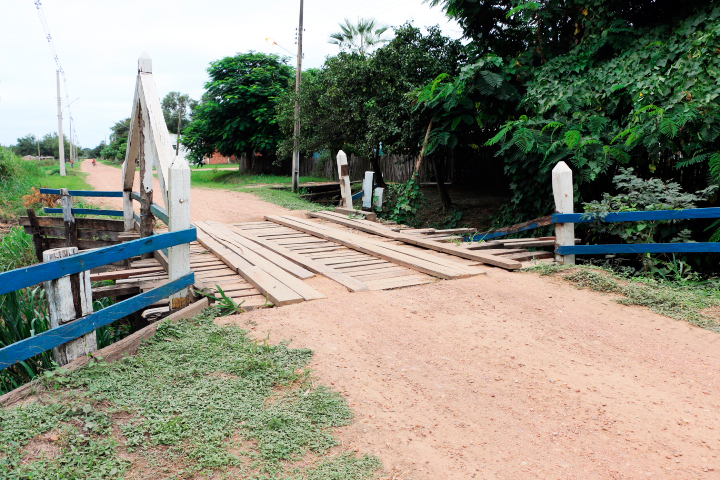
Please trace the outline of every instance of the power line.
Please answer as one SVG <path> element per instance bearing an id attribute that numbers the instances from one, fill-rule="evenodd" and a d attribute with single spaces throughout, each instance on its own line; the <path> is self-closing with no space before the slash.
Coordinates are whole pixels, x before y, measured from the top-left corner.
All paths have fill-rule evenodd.
<path id="1" fill-rule="evenodd" d="M 56 47 L 52 37 L 44 10 L 40 0 L 36 0 L 34 1 L 42 29 L 49 46 L 52 56 L 57 68 L 61 75 L 65 89 L 66 103 L 65 108 L 68 108 L 68 114 L 71 124 L 74 125 L 74 121 L 70 107 L 68 83 L 64 70 L 60 62 Z M 74 138 L 77 138 L 73 127 Z"/>

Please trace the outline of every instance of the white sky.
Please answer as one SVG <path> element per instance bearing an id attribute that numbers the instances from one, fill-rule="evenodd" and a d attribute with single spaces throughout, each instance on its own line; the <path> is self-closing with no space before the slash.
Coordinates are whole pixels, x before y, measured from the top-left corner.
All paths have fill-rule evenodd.
<path id="1" fill-rule="evenodd" d="M 94 147 L 107 136 L 112 125 L 130 114 L 138 57 L 146 50 L 153 61 L 153 70 L 160 98 L 170 91 L 179 91 L 199 100 L 207 77 L 206 69 L 211 61 L 251 50 L 269 53 L 286 54 L 283 50 L 266 42 L 265 38 L 270 37 L 290 51 L 296 51 L 295 38 L 299 9 L 299 0 L 172 0 L 41 0 L 47 22 L 66 76 L 72 112 L 79 141 L 83 147 Z M 0 145 L 16 144 L 16 139 L 31 133 L 38 136 L 57 131 L 56 67 L 33 0 L 0 0 Z M 339 30 L 338 25 L 346 17 L 354 21 L 359 17 L 376 19 L 378 23 L 394 26 L 411 19 L 418 27 L 439 24 L 447 36 L 459 38 L 462 32 L 456 23 L 448 21 L 439 8 L 432 9 L 420 0 L 305 0 L 304 68 L 321 66 L 326 56 L 337 54 L 337 46 L 327 43 L 328 35 Z M 63 131 L 68 133 L 67 113 Z"/>

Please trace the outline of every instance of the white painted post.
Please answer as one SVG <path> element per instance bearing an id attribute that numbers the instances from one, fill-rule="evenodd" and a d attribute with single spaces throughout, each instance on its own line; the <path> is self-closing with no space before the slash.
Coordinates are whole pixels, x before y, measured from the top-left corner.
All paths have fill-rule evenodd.
<path id="1" fill-rule="evenodd" d="M 380 187 L 378 187 L 375 191 L 375 195 L 374 206 L 377 210 L 382 210 L 384 188 Z"/>
<path id="2" fill-rule="evenodd" d="M 124 190 L 123 193 L 124 231 L 132 231 L 134 228 L 134 217 L 133 202 L 131 194 L 132 192 L 132 188 L 129 190 Z M 125 161 L 122 166 L 122 173 L 123 179 L 125 178 L 128 161 Z"/>
<path id="3" fill-rule="evenodd" d="M 186 161 L 177 156 L 168 170 L 168 203 L 167 207 L 170 232 L 191 228 L 190 208 L 191 182 L 191 171 Z M 169 280 L 172 281 L 190 273 L 190 244 L 184 244 L 169 248 L 168 263 Z M 190 303 L 189 289 L 186 288 L 170 297 L 170 303 L 171 311 L 182 309 Z"/>
<path id="4" fill-rule="evenodd" d="M 56 71 L 57 85 L 57 94 L 58 116 L 58 126 L 59 148 L 59 154 L 60 176 L 66 176 L 66 170 L 64 150 L 64 139 L 62 127 L 63 127 L 62 110 L 62 103 L 60 85 L 60 72 L 59 70 Z"/>
<path id="5" fill-rule="evenodd" d="M 337 155 L 338 176 L 341 190 L 341 203 L 344 208 L 353 209 L 352 196 L 347 156 L 341 149 Z"/>
<path id="6" fill-rule="evenodd" d="M 561 161 L 552 169 L 552 184 L 556 213 L 574 213 L 573 200 L 574 202 L 574 191 L 572 174 L 571 170 L 565 162 Z M 565 223 L 563 224 L 555 224 L 555 234 L 556 238 L 555 247 L 564 246 L 570 246 L 575 244 L 574 223 Z M 562 255 L 556 254 L 555 258 L 558 263 L 569 264 L 575 264 L 575 255 Z"/>
<path id="7" fill-rule="evenodd" d="M 71 276 L 65 276 L 58 279 L 43 282 L 48 297 L 51 328 L 55 328 L 61 325 L 69 323 L 78 318 L 73 296 Z M 60 365 L 64 365 L 77 358 L 97 350 L 96 335 L 94 331 L 53 349 L 55 361 Z M 81 317 L 93 313 L 92 300 L 92 294 L 89 270 L 79 273 L 79 294 Z M 78 254 L 78 247 L 65 247 L 43 251 L 43 261 L 46 262 Z"/>
<path id="8" fill-rule="evenodd" d="M 362 205 L 363 209 L 371 209 L 372 205 L 373 190 L 374 180 L 374 171 L 366 171 L 363 183 L 363 190 Z"/>

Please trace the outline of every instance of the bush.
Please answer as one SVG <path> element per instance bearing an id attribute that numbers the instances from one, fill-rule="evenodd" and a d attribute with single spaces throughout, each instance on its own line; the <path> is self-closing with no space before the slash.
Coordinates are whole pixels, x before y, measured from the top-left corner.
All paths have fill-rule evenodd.
<path id="1" fill-rule="evenodd" d="M 410 180 L 404 183 L 389 184 L 384 194 L 383 209 L 380 215 L 382 218 L 406 225 L 413 226 L 417 223 L 417 215 L 420 210 L 428 204 L 427 200 L 421 190 L 415 174 Z"/>

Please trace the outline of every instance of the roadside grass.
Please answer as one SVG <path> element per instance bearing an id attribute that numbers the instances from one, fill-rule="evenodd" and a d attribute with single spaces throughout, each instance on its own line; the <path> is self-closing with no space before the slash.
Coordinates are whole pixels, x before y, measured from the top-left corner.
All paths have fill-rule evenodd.
<path id="1" fill-rule="evenodd" d="M 32 403 L 0 409 L 0 471 L 8 478 L 219 478 L 319 480 L 356 480 L 374 478 L 381 465 L 375 457 L 344 452 L 333 435 L 335 429 L 349 423 L 353 416 L 343 396 L 317 383 L 308 367 L 313 352 L 305 349 L 289 349 L 286 342 L 275 345 L 253 340 L 237 326 L 218 326 L 213 323 L 218 307 L 210 307 L 197 317 L 177 323 L 161 323 L 156 336 L 142 346 L 137 354 L 110 365 L 99 359 L 87 367 L 71 373 L 60 369 L 46 375 L 43 388 L 37 390 Z"/>
<path id="2" fill-rule="evenodd" d="M 66 177 L 60 176 L 60 169 L 59 165 L 54 165 L 45 167 L 41 167 L 42 171 L 42 175 L 34 186 L 45 188 L 67 188 L 70 190 L 93 190 L 92 186 L 86 181 L 88 174 L 81 171 L 79 161 L 77 166 L 71 168 L 68 163 L 66 166 Z"/>
<path id="3" fill-rule="evenodd" d="M 622 277 L 607 269 L 595 266 L 583 266 L 542 264 L 525 269 L 545 275 L 557 275 L 580 288 L 587 288 L 594 291 L 617 294 L 621 297 L 614 300 L 625 305 L 635 305 L 647 307 L 656 313 L 687 322 L 720 334 L 720 322 L 717 315 L 711 316 L 707 311 L 720 306 L 720 291 L 716 282 L 673 281 L 632 277 L 628 278 Z"/>
<path id="4" fill-rule="evenodd" d="M 231 170 L 227 169 L 217 169 L 207 166 L 202 169 L 194 170 L 192 176 L 192 182 L 193 186 L 208 188 L 227 188 L 230 186 L 246 186 L 267 184 L 274 185 L 278 184 L 285 185 L 291 185 L 291 176 L 267 175 L 258 175 L 240 171 L 236 169 Z M 329 182 L 327 178 L 316 176 L 300 177 L 300 183 L 319 182 Z"/>

